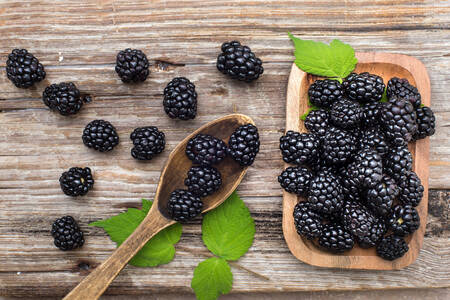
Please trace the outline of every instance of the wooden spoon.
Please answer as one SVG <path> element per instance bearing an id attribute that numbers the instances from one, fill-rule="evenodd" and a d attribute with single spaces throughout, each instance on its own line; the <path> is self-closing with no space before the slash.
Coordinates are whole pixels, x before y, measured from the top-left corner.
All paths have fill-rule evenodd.
<path id="1" fill-rule="evenodd" d="M 186 143 L 198 133 L 209 134 L 226 141 L 237 127 L 249 123 L 254 124 L 253 120 L 247 116 L 239 114 L 232 114 L 213 121 L 201 127 L 187 137 L 172 151 L 162 172 L 152 207 L 147 216 L 126 241 L 121 244 L 106 261 L 94 270 L 63 299 L 98 299 L 128 262 L 152 237 L 165 228 L 176 222 L 170 219 L 167 212 L 167 202 L 172 191 L 178 188 L 184 188 L 184 179 L 192 163 L 185 154 Z M 203 213 L 214 209 L 227 199 L 240 183 L 248 168 L 240 165 L 228 157 L 216 166 L 222 174 L 222 185 L 217 192 L 203 199 Z"/>

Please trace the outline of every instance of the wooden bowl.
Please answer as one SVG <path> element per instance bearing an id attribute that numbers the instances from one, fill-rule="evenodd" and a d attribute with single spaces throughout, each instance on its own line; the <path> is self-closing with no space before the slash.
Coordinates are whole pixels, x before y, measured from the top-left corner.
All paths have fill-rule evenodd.
<path id="1" fill-rule="evenodd" d="M 350 251 L 340 254 L 333 254 L 322 250 L 306 239 L 299 236 L 296 231 L 293 216 L 293 210 L 298 201 L 306 200 L 294 194 L 283 191 L 283 230 L 285 239 L 292 254 L 300 260 L 311 265 L 323 267 L 357 269 L 390 270 L 403 268 L 414 262 L 418 255 L 423 242 L 426 224 L 428 200 L 429 152 L 429 137 L 409 144 L 409 148 L 413 156 L 413 169 L 420 178 L 424 187 L 423 199 L 417 208 L 421 222 L 419 229 L 407 239 L 409 250 L 403 257 L 393 261 L 384 260 L 377 256 L 374 248 L 368 249 L 363 249 L 357 246 Z M 381 76 L 386 84 L 391 77 L 406 78 L 419 89 L 422 97 L 422 104 L 430 106 L 430 81 L 425 67 L 419 60 L 406 55 L 383 53 L 356 53 L 358 60 L 355 72 L 369 72 Z M 304 73 L 293 63 L 288 83 L 286 117 L 286 130 L 292 130 L 302 132 L 307 131 L 300 117 L 308 110 L 308 88 L 318 77 Z"/>

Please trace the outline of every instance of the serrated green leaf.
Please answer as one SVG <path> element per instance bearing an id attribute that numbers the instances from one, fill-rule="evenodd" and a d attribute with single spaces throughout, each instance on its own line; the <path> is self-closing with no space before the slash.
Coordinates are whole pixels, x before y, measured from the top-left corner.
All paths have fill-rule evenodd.
<path id="1" fill-rule="evenodd" d="M 236 260 L 246 253 L 253 242 L 255 231 L 255 225 L 248 209 L 235 191 L 231 196 L 221 205 L 204 216 L 202 224 L 202 238 L 207 248 L 216 255 L 227 260 Z"/>
<path id="2" fill-rule="evenodd" d="M 193 278 L 191 282 L 191 286 L 199 300 L 215 300 L 221 295 L 229 293 L 232 289 L 233 275 L 227 261 L 221 258 L 213 257 L 200 263 L 195 269 Z"/>
<path id="3" fill-rule="evenodd" d="M 387 95 L 386 88 L 383 93 L 382 97 L 383 98 L 379 101 L 385 103 L 385 102 L 389 102 L 388 101 Z"/>
<path id="4" fill-rule="evenodd" d="M 335 70 L 338 75 L 340 81 L 342 84 L 342 78 L 346 77 L 354 70 L 357 63 L 357 59 L 356 59 L 354 50 L 351 46 L 340 41 L 335 39 L 330 44 L 331 50 L 334 56 L 335 64 Z"/>
<path id="5" fill-rule="evenodd" d="M 174 244 L 178 242 L 181 236 L 182 231 L 182 227 L 178 222 L 160 232 L 156 235 L 148 242 L 144 246 L 133 258 L 129 263 L 134 266 L 141 267 L 152 267 L 167 263 L 173 260 L 175 252 Z M 142 199 L 142 211 L 131 207 L 125 212 L 107 219 L 94 222 L 88 225 L 103 228 L 109 236 L 111 240 L 119 246 L 126 240 L 145 218 L 152 205 L 152 201 Z"/>

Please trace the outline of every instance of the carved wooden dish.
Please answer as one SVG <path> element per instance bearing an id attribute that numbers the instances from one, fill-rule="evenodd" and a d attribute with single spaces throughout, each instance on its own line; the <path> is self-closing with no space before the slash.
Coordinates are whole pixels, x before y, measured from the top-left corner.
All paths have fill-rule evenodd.
<path id="1" fill-rule="evenodd" d="M 420 178 L 425 189 L 423 199 L 417 208 L 421 221 L 420 228 L 407 239 L 409 250 L 404 256 L 391 262 L 377 257 L 374 248 L 364 249 L 357 246 L 350 251 L 340 254 L 333 254 L 322 250 L 311 242 L 297 234 L 294 223 L 293 212 L 296 202 L 306 200 L 294 194 L 283 191 L 283 230 L 285 239 L 292 254 L 300 260 L 311 265 L 323 267 L 336 268 L 384 270 L 400 269 L 410 265 L 418 257 L 423 241 L 426 223 L 428 200 L 429 152 L 429 137 L 409 144 L 409 148 L 413 156 L 413 169 Z M 393 77 L 406 78 L 419 89 L 422 97 L 422 104 L 430 106 L 430 81 L 425 67 L 419 60 L 406 55 L 383 53 L 357 53 L 358 62 L 355 72 L 369 72 L 381 76 L 386 84 L 389 79 Z M 308 89 L 311 83 L 316 80 L 317 76 L 309 75 L 301 70 L 293 63 L 288 83 L 286 115 L 286 130 L 293 130 L 301 132 L 307 132 L 303 121 L 299 118 L 308 110 Z"/>

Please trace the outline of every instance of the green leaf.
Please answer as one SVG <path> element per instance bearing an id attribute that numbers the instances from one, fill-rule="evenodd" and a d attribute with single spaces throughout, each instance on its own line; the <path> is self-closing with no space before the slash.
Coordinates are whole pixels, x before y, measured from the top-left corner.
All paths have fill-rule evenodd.
<path id="1" fill-rule="evenodd" d="M 191 286 L 199 300 L 215 300 L 221 295 L 229 293 L 232 289 L 233 275 L 227 261 L 221 258 L 213 257 L 198 264 L 194 271 L 194 275 L 191 282 Z"/>
<path id="2" fill-rule="evenodd" d="M 382 103 L 388 102 L 387 94 L 386 89 L 384 91 L 381 99 L 380 102 L 384 102 Z"/>
<path id="3" fill-rule="evenodd" d="M 255 231 L 255 225 L 248 209 L 235 191 L 222 205 L 221 205 L 204 216 L 202 224 L 202 238 L 207 248 L 216 255 L 227 260 L 236 260 L 246 253 L 253 242 Z"/>
<path id="4" fill-rule="evenodd" d="M 354 50 L 351 46 L 340 41 L 335 39 L 330 44 L 331 50 L 334 56 L 335 64 L 335 70 L 339 75 L 340 82 L 342 83 L 341 79 L 346 77 L 354 70 L 357 63 L 357 59 L 356 59 Z"/>
<path id="5" fill-rule="evenodd" d="M 160 232 L 156 235 L 148 242 L 144 246 L 130 261 L 129 264 L 139 267 L 152 267 L 168 263 L 174 258 L 175 252 L 174 244 L 178 242 L 181 236 L 182 231 L 182 227 L 178 222 Z M 145 218 L 152 205 L 152 201 L 142 199 L 142 211 L 131 207 L 125 212 L 107 219 L 94 222 L 88 225 L 103 228 L 109 236 L 111 240 L 115 242 L 119 246 L 126 240 Z"/>

